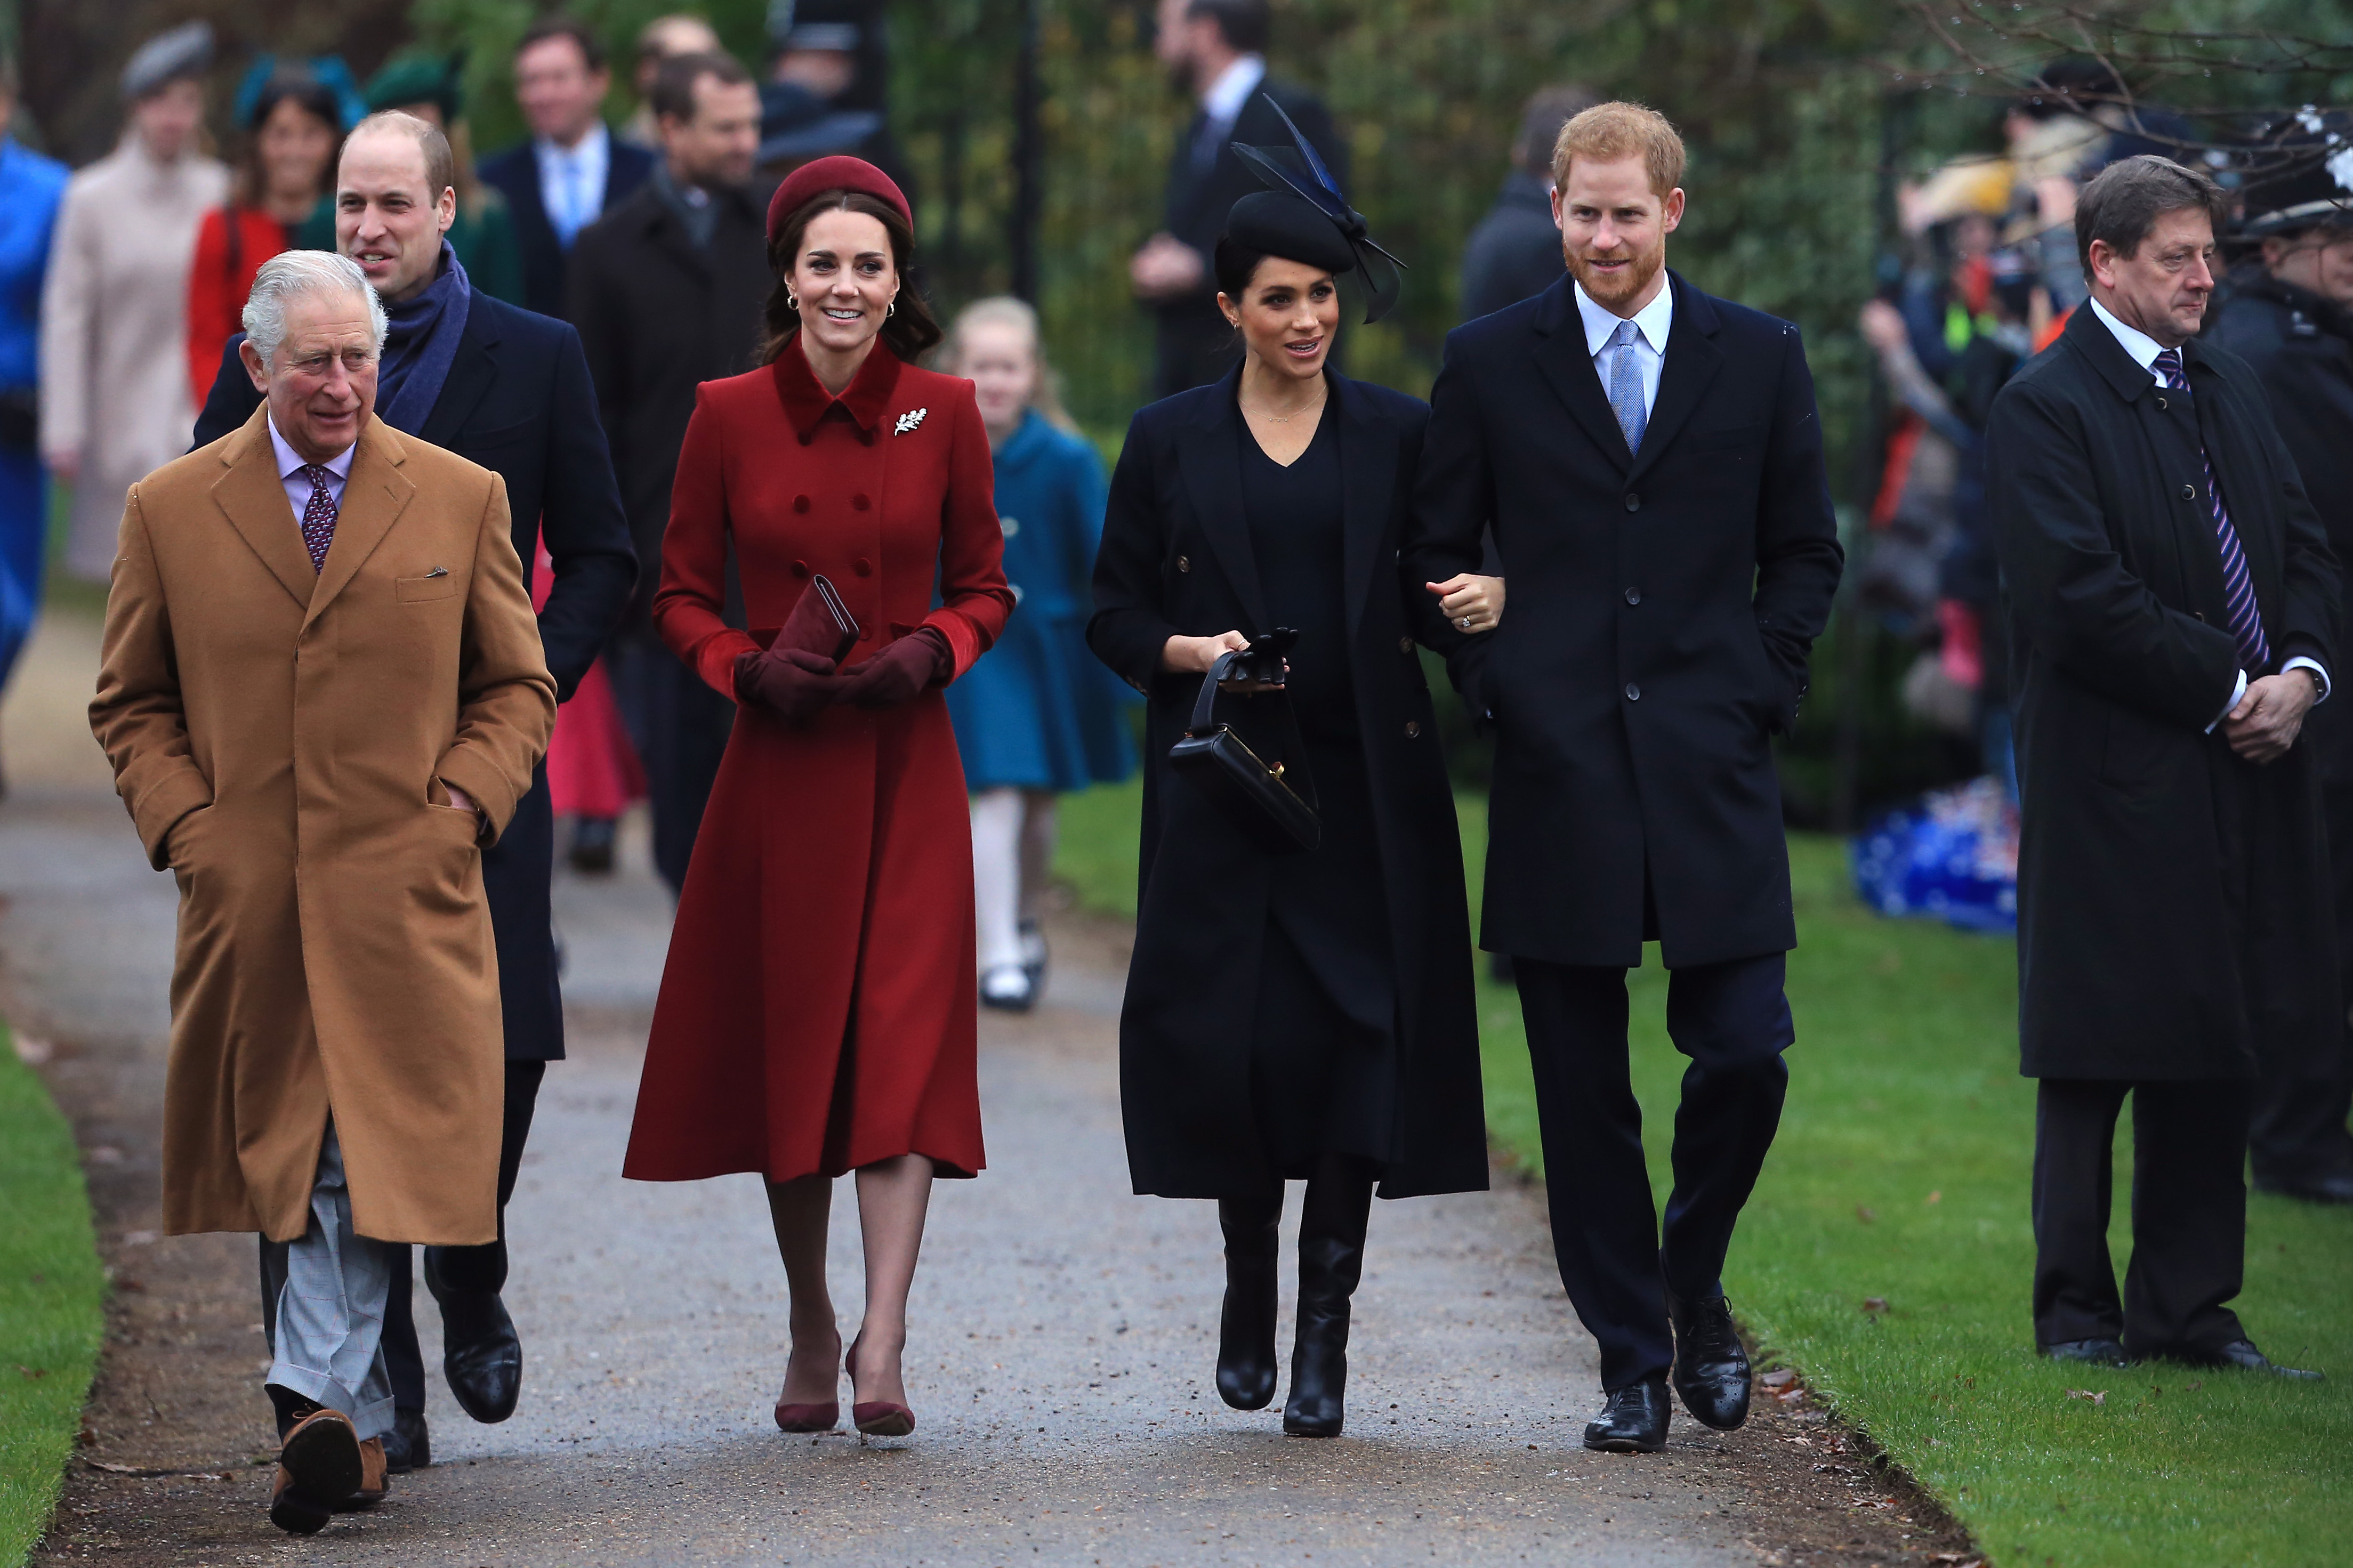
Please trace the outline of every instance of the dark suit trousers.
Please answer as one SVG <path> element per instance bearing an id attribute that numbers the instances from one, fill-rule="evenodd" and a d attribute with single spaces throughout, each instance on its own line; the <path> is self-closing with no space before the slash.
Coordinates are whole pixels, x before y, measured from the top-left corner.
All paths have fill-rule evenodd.
<path id="1" fill-rule="evenodd" d="M 736 705 L 710 687 L 647 627 L 616 638 L 612 674 L 624 721 L 646 766 L 655 868 L 675 895 L 681 889 L 699 829 L 733 726 Z"/>
<path id="2" fill-rule="evenodd" d="M 2348 1117 L 2353 1117 L 2353 1029 L 2332 1060 L 2296 1064 L 2288 1069 L 2267 1071 L 2256 1087 L 2251 1130 L 2252 1168 L 2257 1186 L 2288 1186 L 2353 1173 L 2353 1131 L 2348 1131 Z M 2353 976 L 2353 785 L 2328 783 L 2324 784 L 2324 813 L 2329 827 L 2340 968 Z"/>
<path id="3" fill-rule="evenodd" d="M 2044 1079 L 2040 1082 L 2032 1200 L 2037 1254 L 2031 1310 L 2040 1346 L 2091 1338 L 2120 1339 L 2130 1355 L 2206 1354 L 2244 1336 L 2237 1318 L 2225 1304 L 2242 1289 L 2245 1221 L 2244 1161 L 2252 1085 L 2241 1079 L 2144 1081 Z M 2133 1097 L 2133 1251 L 2121 1302 L 2107 1245 L 2115 1125 L 2127 1091 Z"/>
<path id="4" fill-rule="evenodd" d="M 499 1239 L 480 1246 L 435 1247 L 437 1268 L 445 1282 L 464 1289 L 499 1290 L 506 1280 L 508 1263 L 503 1218 L 514 1187 L 547 1062 L 507 1061 L 498 1188 Z M 403 1246 L 392 1247 L 393 1266 L 382 1343 L 396 1412 L 421 1413 L 425 1407 L 425 1372 L 413 1314 L 413 1248 Z M 286 1245 L 263 1238 L 260 1244 L 260 1271 L 265 1331 L 274 1345 L 275 1308 L 286 1270 Z"/>
<path id="5" fill-rule="evenodd" d="M 1563 1283 L 1580 1320 L 1600 1344 L 1602 1385 L 1609 1392 L 1669 1371 L 1673 1347 L 1665 1296 L 1696 1300 L 1721 1294 L 1720 1275 L 1737 1215 L 1752 1190 L 1778 1127 L 1788 1078 L 1781 1054 L 1795 1038 L 1784 990 L 1786 954 L 1672 971 L 1666 1019 L 1672 1043 L 1691 1061 L 1683 1076 L 1672 1149 L 1673 1184 L 1662 1228 L 1644 1162 L 1640 1110 L 1630 1087 L 1627 1031 L 1629 1008 L 1623 969 L 1561 965 L 1518 957 L 1514 967 L 1535 1077 L 1556 1253 Z"/>

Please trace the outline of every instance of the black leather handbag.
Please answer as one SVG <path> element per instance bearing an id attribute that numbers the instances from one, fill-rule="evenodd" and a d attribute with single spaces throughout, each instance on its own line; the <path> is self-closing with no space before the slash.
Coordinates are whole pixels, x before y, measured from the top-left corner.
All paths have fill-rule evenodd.
<path id="1" fill-rule="evenodd" d="M 1273 763 L 1265 762 L 1229 725 L 1213 720 L 1220 685 L 1238 665 L 1265 657 L 1263 649 L 1232 649 L 1220 656 L 1204 678 L 1186 734 L 1170 751 L 1171 769 L 1209 797 L 1219 810 L 1259 848 L 1272 855 L 1315 849 L 1321 840 L 1315 792 L 1287 695 L 1279 689 L 1248 698 L 1258 713 L 1271 720 L 1276 752 Z"/>

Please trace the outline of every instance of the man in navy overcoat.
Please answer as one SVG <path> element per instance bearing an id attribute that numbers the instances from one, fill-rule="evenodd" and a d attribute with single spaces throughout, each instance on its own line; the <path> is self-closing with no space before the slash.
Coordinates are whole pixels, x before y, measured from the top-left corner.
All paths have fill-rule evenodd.
<path id="1" fill-rule="evenodd" d="M 1456 330 L 1434 392 L 1414 523 L 1400 563 L 1414 592 L 1480 567 L 1482 530 L 1493 526 L 1510 595 L 1499 628 L 1480 636 L 1446 625 L 1431 631 L 1468 702 L 1496 736 L 1482 946 L 1514 956 L 1535 1073 L 1558 1264 L 1570 1300 L 1599 1344 L 1607 1408 L 1585 1433 L 1592 1448 L 1652 1452 L 1666 1440 L 1669 1371 L 1687 1410 L 1719 1429 L 1746 1420 L 1749 1371 L 1718 1279 L 1733 1227 L 1778 1126 L 1792 1028 L 1782 977 L 1795 937 L 1772 735 L 1790 729 L 1842 567 L 1811 380 L 1795 327 L 1702 292 L 1664 268 L 1664 241 L 1683 213 L 1682 141 L 1661 115 L 1615 102 L 1573 118 L 1556 146 L 1554 206 L 1570 276 L 1534 298 Z M 1653 1206 L 1629 1075 L 1625 974 L 1652 939 L 1672 973 L 1667 1026 L 1688 1067 L 1673 1140 L 1674 1188 L 1662 1226 Z"/>

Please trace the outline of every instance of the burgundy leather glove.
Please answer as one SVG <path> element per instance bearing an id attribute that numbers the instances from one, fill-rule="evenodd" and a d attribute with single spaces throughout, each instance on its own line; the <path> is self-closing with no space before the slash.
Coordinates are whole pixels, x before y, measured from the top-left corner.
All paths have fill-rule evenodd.
<path id="1" fill-rule="evenodd" d="M 837 699 L 847 683 L 835 674 L 835 661 L 790 647 L 783 650 L 747 650 L 736 660 L 734 683 L 739 701 L 768 710 L 789 726 L 803 727 Z"/>
<path id="2" fill-rule="evenodd" d="M 928 626 L 895 640 L 842 680 L 838 700 L 866 709 L 881 709 L 900 705 L 914 698 L 953 671 L 953 657 L 944 635 Z"/>

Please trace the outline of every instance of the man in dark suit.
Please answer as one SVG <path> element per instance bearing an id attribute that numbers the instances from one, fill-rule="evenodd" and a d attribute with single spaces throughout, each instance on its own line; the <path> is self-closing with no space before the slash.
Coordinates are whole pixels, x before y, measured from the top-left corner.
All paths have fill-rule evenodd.
<path id="1" fill-rule="evenodd" d="M 2340 606 L 2338 569 L 2258 383 L 2242 360 L 2194 341 L 2213 289 L 2211 262 L 2225 197 L 2206 174 L 2145 153 L 2108 166 L 2081 192 L 2073 226 L 2091 300 L 1995 399 L 1987 434 L 1989 515 L 2010 629 L 2023 816 L 2019 873 L 2021 1071 L 2040 1079 L 2034 1173 L 2034 1334 L 2045 1355 L 2111 1367 L 2150 1357 L 2274 1372 L 2227 1305 L 2242 1283 L 2248 1112 L 2258 1069 L 2329 1059 L 2343 1045 L 2332 901 L 2315 747 L 2299 742 L 2305 714 L 2327 695 Z M 2113 1128 L 2126 1093 L 2134 1099 L 2133 1256 L 2120 1300 L 2107 1246 Z"/>
<path id="2" fill-rule="evenodd" d="M 1570 118 L 1599 100 L 1590 89 L 1574 84 L 1543 88 L 1529 99 L 1510 153 L 1512 163 L 1493 205 L 1472 230 L 1462 253 L 1459 313 L 1464 321 L 1478 318 L 1539 293 L 1560 279 L 1564 270 L 1560 236 L 1551 213 L 1551 159 L 1559 132 Z"/>
<path id="3" fill-rule="evenodd" d="M 1165 226 L 1134 253 L 1130 265 L 1133 289 L 1156 317 L 1155 398 L 1216 381 L 1239 360 L 1240 350 L 1233 331 L 1218 308 L 1209 259 L 1234 202 L 1263 187 L 1230 148 L 1236 140 L 1251 146 L 1289 146 L 1291 139 L 1270 100 L 1291 117 L 1345 190 L 1348 176 L 1345 147 L 1322 101 L 1303 89 L 1269 78 L 1264 54 L 1271 26 L 1268 0 L 1159 0 L 1155 51 L 1181 89 L 1198 100 L 1200 107 L 1176 142 L 1167 183 Z"/>
<path id="4" fill-rule="evenodd" d="M 1718 1279 L 1734 1226 L 1778 1127 L 1793 1023 L 1782 989 L 1786 952 L 1796 942 L 1771 735 L 1791 727 L 1841 569 L 1812 385 L 1799 335 L 1788 324 L 1703 293 L 1664 268 L 1665 239 L 1683 214 L 1683 143 L 1663 117 L 1632 103 L 1588 109 L 1562 129 L 1552 166 L 1567 276 L 1536 297 L 1454 331 L 1434 393 L 1412 534 L 1400 556 L 1409 589 L 1441 588 L 1481 565 L 1481 531 L 1492 525 L 1510 592 L 1498 630 L 1481 637 L 1434 614 L 1429 633 L 1475 713 L 1496 731 L 1482 946 L 1513 955 L 1535 1072 L 1557 1259 L 1567 1294 L 1599 1346 L 1606 1409 L 1584 1434 L 1590 1448 L 1655 1452 L 1667 1436 L 1669 1377 L 1694 1416 L 1726 1430 L 1746 1420 L 1749 1371 Z M 1674 1188 L 1662 1227 L 1654 1212 L 1629 1072 L 1625 975 L 1651 939 L 1672 973 L 1666 1023 L 1687 1068 L 1673 1142 Z"/>
<path id="5" fill-rule="evenodd" d="M 2250 219 L 2242 235 L 2260 250 L 2201 340 L 2242 356 L 2269 395 L 2270 408 L 2340 565 L 2353 560 L 2353 192 L 2316 163 L 2248 190 Z M 2314 1202 L 2353 1205 L 2353 1049 L 2339 1048 L 2331 1058 L 2286 1065 L 2266 1073 L 2257 1088 L 2251 1134 L 2251 1171 L 2256 1188 Z M 2316 707 L 2306 728 L 2319 766 L 2335 885 L 2335 922 L 2340 973 L 2353 962 L 2353 704 Z"/>
<path id="6" fill-rule="evenodd" d="M 560 701 L 569 697 L 627 605 L 636 566 L 586 366 L 573 329 L 472 290 L 443 237 L 455 216 L 454 164 L 447 139 L 427 121 L 393 110 L 366 119 L 345 142 L 337 174 L 337 248 L 356 261 L 385 304 L 390 326 L 379 376 L 377 412 L 390 425 L 501 473 L 528 587 L 542 531 L 555 578 L 537 622 Z M 553 813 L 543 765 L 482 868 L 497 952 L 507 1068 L 499 1185 L 502 1239 L 482 1247 L 427 1248 L 425 1276 L 443 1314 L 445 1373 L 460 1404 L 479 1421 L 503 1421 L 519 1397 L 522 1351 L 500 1296 L 508 1268 L 502 1226 L 546 1063 L 565 1054 L 552 920 Z M 384 1342 L 397 1418 L 386 1455 L 399 1469 L 429 1463 L 422 1366 L 410 1305 L 410 1252 L 397 1247 Z M 243 334 L 232 338 L 194 436 L 201 446 L 241 426 L 262 399 L 237 358 Z M 282 1263 L 282 1249 L 263 1244 L 264 1283 Z"/>
<path id="7" fill-rule="evenodd" d="M 677 658 L 654 633 L 649 616 L 678 457 L 701 382 L 739 374 L 756 364 L 774 276 L 767 260 L 764 208 L 744 188 L 760 140 L 761 97 L 743 67 L 725 54 L 673 57 L 659 73 L 650 96 L 666 161 L 634 195 L 582 235 L 572 259 L 572 319 L 581 335 L 643 572 L 617 646 L 617 688 L 643 745 L 651 795 L 655 862 L 674 891 L 681 886 L 695 836 L 732 726 L 735 708 Z"/>
<path id="8" fill-rule="evenodd" d="M 601 107 L 611 79 L 603 44 L 584 23 L 559 15 L 538 21 L 523 34 L 514 57 L 515 97 L 533 132 L 531 141 L 481 159 L 479 177 L 505 195 L 513 217 L 523 264 L 525 306 L 532 311 L 562 319 L 567 300 L 566 258 L 577 234 L 634 192 L 654 168 L 656 154 L 613 135 L 601 118 Z"/>

